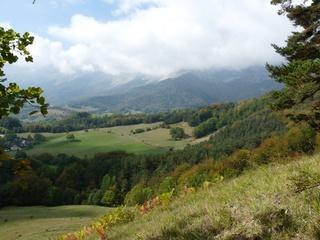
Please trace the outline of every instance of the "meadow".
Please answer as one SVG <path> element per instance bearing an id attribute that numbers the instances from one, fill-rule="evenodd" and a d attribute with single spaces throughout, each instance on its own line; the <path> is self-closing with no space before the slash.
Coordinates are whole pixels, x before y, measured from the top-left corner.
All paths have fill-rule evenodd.
<path id="1" fill-rule="evenodd" d="M 110 208 L 95 206 L 80 206 L 75 205 L 75 206 L 44 207 L 43 206 L 21 207 L 10 207 L 0 208 L 0 239 L 11 240 L 23 239 L 26 240 L 51 239 L 69 232 L 75 231 L 82 227 L 86 226 L 95 220 L 100 216 L 107 213 L 110 209 Z"/>
<path id="2" fill-rule="evenodd" d="M 173 239 L 186 240 L 221 239 L 320 239 L 320 193 L 318 187 L 307 189 L 301 192 L 294 192 L 294 179 L 302 173 L 315 174 L 320 167 L 320 154 L 312 157 L 306 157 L 300 160 L 296 159 L 286 163 L 274 163 L 268 166 L 264 166 L 249 170 L 239 177 L 219 182 L 209 187 L 204 187 L 195 193 L 181 194 L 173 200 L 169 206 L 155 208 L 143 215 L 137 214 L 133 221 L 115 226 L 107 230 L 108 239 L 126 240 L 151 239 Z M 47 239 L 52 239 L 77 230 L 97 221 L 101 215 L 108 214 L 109 208 L 93 206 L 73 206 L 45 207 L 38 206 L 34 207 L 7 207 L 0 209 L 0 233 L 1 239 L 11 240 L 22 239 L 28 240 Z M 87 236 L 83 239 L 90 240 L 100 239 L 96 233 Z"/>
<path id="3" fill-rule="evenodd" d="M 243 175 L 233 179 L 223 181 L 210 187 L 201 189 L 196 193 L 186 195 L 182 194 L 167 207 L 159 207 L 144 215 L 136 218 L 134 221 L 114 227 L 107 233 L 110 239 L 126 240 L 141 239 L 174 239 L 179 240 L 229 239 L 320 239 L 320 191 L 319 187 L 310 188 L 302 192 L 297 192 L 293 190 L 294 183 L 293 179 L 298 179 L 299 174 L 319 174 L 320 162 L 320 154 L 287 163 L 277 163 L 267 166 L 263 166 L 256 169 L 246 171 Z M 95 240 L 95 236 L 88 236 L 87 240 Z"/>
<path id="4" fill-rule="evenodd" d="M 172 140 L 170 134 L 170 129 L 164 128 L 157 128 L 160 123 L 148 124 L 141 124 L 126 126 L 121 126 L 106 128 L 94 129 L 90 129 L 86 131 L 79 131 L 71 132 L 76 138 L 72 141 L 68 141 L 66 138 L 67 133 L 40 133 L 46 137 L 46 141 L 36 145 L 31 149 L 27 149 L 25 150 L 28 155 L 37 154 L 47 152 L 56 155 L 62 153 L 79 157 L 91 157 L 95 154 L 101 152 L 105 152 L 117 150 L 122 150 L 137 154 L 146 154 L 150 153 L 154 154 L 163 152 L 174 149 L 175 150 L 182 149 L 189 144 L 195 143 L 194 137 L 191 137 L 193 128 L 189 127 L 187 123 L 183 122 L 172 126 L 178 126 L 183 128 L 186 134 L 184 139 L 177 141 Z M 132 134 L 131 132 L 139 128 L 152 130 L 137 134 Z M 22 137 L 33 136 L 33 133 L 24 133 L 18 135 Z M 207 138 L 197 139 L 197 142 L 205 139 Z"/>

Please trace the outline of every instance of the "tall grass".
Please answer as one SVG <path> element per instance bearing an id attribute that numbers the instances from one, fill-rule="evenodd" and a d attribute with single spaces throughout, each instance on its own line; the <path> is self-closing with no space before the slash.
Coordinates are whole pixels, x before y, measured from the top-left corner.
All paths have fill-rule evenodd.
<path id="1" fill-rule="evenodd" d="M 110 239 L 188 239 L 297 239 L 320 239 L 320 188 L 310 189 L 300 193 L 295 193 L 290 187 L 291 183 L 290 178 L 302 171 L 309 172 L 320 171 L 320 155 L 310 158 L 306 158 L 300 161 L 292 162 L 285 165 L 275 164 L 271 166 L 262 167 L 257 170 L 248 171 L 238 178 L 216 184 L 211 189 L 204 189 L 195 194 L 177 199 L 168 208 L 158 208 L 128 224 L 113 228 L 109 235 Z"/>
<path id="2" fill-rule="evenodd" d="M 132 240 L 136 239 L 161 240 L 173 239 L 186 240 L 219 239 L 250 239 L 254 240 L 265 239 L 301 239 L 305 240 L 320 239 L 320 188 L 316 187 L 297 193 L 292 188 L 293 183 L 292 178 L 299 176 L 301 172 L 308 174 L 319 173 L 320 165 L 320 155 L 293 161 L 285 164 L 276 163 L 253 170 L 248 170 L 242 175 L 236 178 L 217 183 L 210 187 L 201 189 L 197 192 L 186 195 L 181 194 L 166 207 L 156 207 L 143 215 L 138 216 L 128 222 L 108 228 L 105 239 L 112 239 L 117 240 L 128 239 Z M 94 226 L 93 222 L 97 223 L 97 216 L 106 214 L 109 209 L 100 207 L 88 206 L 64 206 L 51 208 L 39 207 L 20 208 L 12 207 L 0 209 L 0 233 L 1 239 L 45 239 L 60 236 L 86 226 Z M 93 240 L 100 239 L 96 234 L 88 235 L 84 239 Z"/>

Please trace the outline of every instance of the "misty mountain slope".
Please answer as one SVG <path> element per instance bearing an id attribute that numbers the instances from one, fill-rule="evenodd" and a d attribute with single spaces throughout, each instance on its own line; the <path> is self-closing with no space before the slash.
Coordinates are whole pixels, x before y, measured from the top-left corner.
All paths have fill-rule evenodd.
<path id="1" fill-rule="evenodd" d="M 102 112 L 119 112 L 123 113 L 132 112 L 153 112 L 164 111 L 170 109 L 176 109 L 195 108 L 217 102 L 238 101 L 249 99 L 254 97 L 258 97 L 267 93 L 271 90 L 281 88 L 281 85 L 269 78 L 265 68 L 251 68 L 240 71 L 227 71 L 213 72 L 209 71 L 195 72 L 188 72 L 174 78 L 170 78 L 162 81 L 149 83 L 141 86 L 130 89 L 121 93 L 104 96 L 91 97 L 83 101 L 78 101 L 70 105 L 83 106 L 89 106 L 97 108 Z"/>

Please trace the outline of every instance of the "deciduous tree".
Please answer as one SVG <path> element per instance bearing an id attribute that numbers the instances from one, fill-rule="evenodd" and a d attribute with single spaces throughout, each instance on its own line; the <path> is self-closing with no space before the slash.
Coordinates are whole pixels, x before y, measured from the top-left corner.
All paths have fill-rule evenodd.
<path id="1" fill-rule="evenodd" d="M 42 142 L 46 140 L 46 137 L 43 135 L 39 133 L 35 133 L 34 136 L 34 140 L 38 142 Z"/>
<path id="2" fill-rule="evenodd" d="M 66 139 L 69 141 L 71 141 L 75 139 L 75 138 L 74 134 L 69 133 L 69 134 L 66 135 Z"/>
<path id="3" fill-rule="evenodd" d="M 7 116 L 12 113 L 18 114 L 23 106 L 27 103 L 37 108 L 29 114 L 40 112 L 44 115 L 47 114 L 47 109 L 49 105 L 46 102 L 45 98 L 41 95 L 44 91 L 39 87 L 30 87 L 27 89 L 21 89 L 17 83 L 3 84 L 8 79 L 4 78 L 5 74 L 3 68 L 7 63 L 12 64 L 18 61 L 19 57 L 17 56 L 24 56 L 26 62 L 32 62 L 33 59 L 30 53 L 26 48 L 33 43 L 34 37 L 27 32 L 22 35 L 16 32 L 12 29 L 7 30 L 0 26 L 0 119 L 5 116 Z M 22 160 L 14 165 L 13 172 L 20 174 L 24 174 L 30 161 Z M 0 167 L 3 166 L 3 162 L 15 160 L 7 156 L 5 151 L 0 146 Z"/>
<path id="4" fill-rule="evenodd" d="M 184 137 L 185 133 L 183 129 L 183 128 L 178 127 L 174 127 L 170 129 L 170 134 L 172 138 L 172 139 L 176 140 L 181 139 Z"/>
<path id="5" fill-rule="evenodd" d="M 37 109 L 29 114 L 33 114 L 40 111 L 43 115 L 47 113 L 48 104 L 45 102 L 45 98 L 41 95 L 44 91 L 39 87 L 30 87 L 27 89 L 21 89 L 17 83 L 10 83 L 6 85 L 3 83 L 8 79 L 4 78 L 5 74 L 3 68 L 7 63 L 12 64 L 18 61 L 19 55 L 25 57 L 25 61 L 32 62 L 33 58 L 26 48 L 33 43 L 34 37 L 27 32 L 22 35 L 16 32 L 12 29 L 6 30 L 2 27 L 0 27 L 0 96 L 0 118 L 7 116 L 12 113 L 18 114 L 23 106 L 27 103 L 35 107 Z"/>

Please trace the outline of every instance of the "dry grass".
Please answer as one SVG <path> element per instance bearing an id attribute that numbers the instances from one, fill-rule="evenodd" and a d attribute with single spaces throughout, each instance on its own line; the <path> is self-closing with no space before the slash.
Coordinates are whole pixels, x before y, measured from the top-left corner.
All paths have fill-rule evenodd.
<path id="1" fill-rule="evenodd" d="M 306 158 L 302 160 L 283 165 L 266 166 L 254 171 L 249 171 L 238 178 L 214 185 L 211 189 L 201 190 L 196 194 L 178 199 L 169 208 L 160 208 L 138 218 L 134 222 L 114 228 L 110 235 L 110 239 L 182 239 L 290 239 L 320 239 L 320 190 L 316 188 L 300 193 L 294 193 L 288 186 L 292 182 L 288 179 L 302 171 L 311 172 L 320 171 L 320 155 L 311 158 Z"/>
<path id="2" fill-rule="evenodd" d="M 160 240 L 167 240 L 171 239 L 188 240 L 218 239 L 239 240 L 280 239 L 307 240 L 320 239 L 320 188 L 313 188 L 296 194 L 289 186 L 293 183 L 290 179 L 303 171 L 307 173 L 319 172 L 320 166 L 320 155 L 284 164 L 275 164 L 248 171 L 237 178 L 215 184 L 210 189 L 201 189 L 196 193 L 185 196 L 180 196 L 167 207 L 159 207 L 144 215 L 136 217 L 134 221 L 114 227 L 107 233 L 108 239 L 119 240 L 129 239 Z M 89 224 L 101 209 L 85 205 L 82 212 L 76 205 L 67 207 L 49 208 L 34 207 L 26 208 L 5 208 L 0 210 L 0 236 L 4 239 L 46 239 L 67 233 Z M 91 235 L 85 239 L 96 240 L 98 235 Z"/>

